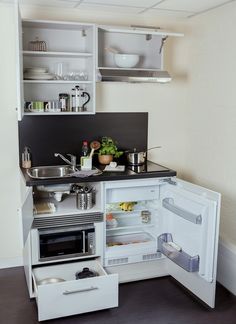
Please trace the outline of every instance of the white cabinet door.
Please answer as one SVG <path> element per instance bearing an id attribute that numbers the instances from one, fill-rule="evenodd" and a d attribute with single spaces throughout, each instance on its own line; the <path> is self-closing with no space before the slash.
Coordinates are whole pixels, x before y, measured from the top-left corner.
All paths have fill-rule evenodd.
<path id="1" fill-rule="evenodd" d="M 17 102 L 18 120 L 21 120 L 23 116 L 24 107 L 24 103 L 23 76 L 23 66 L 22 45 L 22 25 L 20 13 L 18 5 L 15 4 L 16 25 L 16 73 L 17 83 L 16 81 L 17 87 Z"/>
<path id="2" fill-rule="evenodd" d="M 211 307 L 214 307 L 215 297 L 216 271 L 218 242 L 220 201 L 220 194 L 198 186 L 176 179 L 176 185 L 169 184 L 161 188 L 161 202 L 163 210 L 164 233 L 158 237 L 158 249 L 167 256 L 167 265 L 169 274 L 173 277 Z"/>
<path id="3" fill-rule="evenodd" d="M 27 191 L 26 194 L 25 199 L 22 204 L 22 206 L 20 210 L 21 217 L 22 219 L 23 237 L 23 242 L 25 246 L 33 221 L 33 200 L 32 187 L 27 187 Z"/>

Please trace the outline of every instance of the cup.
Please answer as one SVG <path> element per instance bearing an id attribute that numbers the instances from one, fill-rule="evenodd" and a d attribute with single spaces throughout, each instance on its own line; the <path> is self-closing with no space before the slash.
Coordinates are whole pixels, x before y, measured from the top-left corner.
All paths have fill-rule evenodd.
<path id="1" fill-rule="evenodd" d="M 81 170 L 92 170 L 92 158 L 87 156 L 83 156 L 85 157 L 81 157 Z"/>
<path id="2" fill-rule="evenodd" d="M 60 106 L 60 104 L 58 100 L 54 100 L 50 101 L 44 102 L 44 111 L 47 112 L 59 112 L 61 111 Z"/>
<path id="3" fill-rule="evenodd" d="M 55 62 L 54 69 L 54 73 L 57 79 L 60 80 L 67 80 L 68 78 L 68 68 L 69 64 L 66 62 L 57 62 L 56 64 Z"/>
<path id="4" fill-rule="evenodd" d="M 24 104 L 24 111 L 26 112 L 30 112 L 30 110 L 32 107 L 32 102 L 30 101 L 26 102 Z"/>
<path id="5" fill-rule="evenodd" d="M 31 102 L 26 102 L 25 106 L 28 112 L 38 113 L 40 112 L 44 112 L 44 102 L 42 101 L 33 101 Z"/>

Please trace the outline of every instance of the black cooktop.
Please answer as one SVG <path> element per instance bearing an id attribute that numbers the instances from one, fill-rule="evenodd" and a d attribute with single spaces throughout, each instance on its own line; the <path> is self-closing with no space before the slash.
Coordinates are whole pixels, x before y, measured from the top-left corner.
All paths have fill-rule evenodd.
<path id="1" fill-rule="evenodd" d="M 136 173 L 144 173 L 161 172 L 166 172 L 171 170 L 167 168 L 158 164 L 154 163 L 150 161 L 147 161 L 146 163 L 142 165 L 132 166 L 130 165 L 126 167 L 130 170 L 131 170 Z"/>

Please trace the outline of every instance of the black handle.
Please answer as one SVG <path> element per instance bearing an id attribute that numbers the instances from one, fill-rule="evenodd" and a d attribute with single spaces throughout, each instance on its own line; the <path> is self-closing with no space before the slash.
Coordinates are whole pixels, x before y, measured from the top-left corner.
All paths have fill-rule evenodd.
<path id="1" fill-rule="evenodd" d="M 85 97 L 86 94 L 88 98 L 86 102 L 85 100 L 85 102 L 82 106 L 82 108 L 85 108 L 85 105 L 90 101 L 90 97 L 89 93 L 85 92 L 83 92 L 82 95 L 82 97 Z"/>

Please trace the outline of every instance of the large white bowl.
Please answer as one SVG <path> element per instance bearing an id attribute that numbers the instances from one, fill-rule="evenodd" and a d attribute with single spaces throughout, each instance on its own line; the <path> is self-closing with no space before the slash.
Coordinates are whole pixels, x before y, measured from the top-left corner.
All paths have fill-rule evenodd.
<path id="1" fill-rule="evenodd" d="M 118 67 L 125 68 L 131 68 L 136 66 L 139 60 L 139 55 L 135 54 L 114 54 L 114 59 L 115 63 Z"/>

